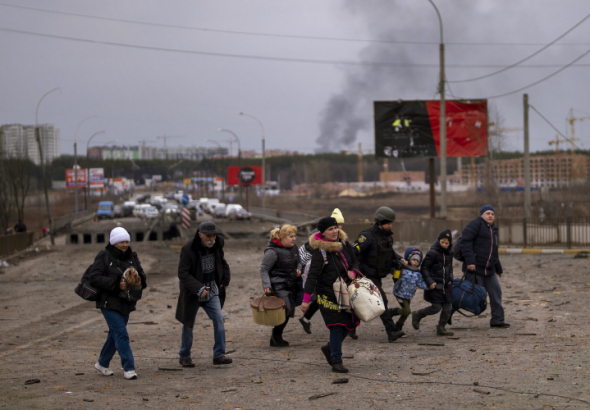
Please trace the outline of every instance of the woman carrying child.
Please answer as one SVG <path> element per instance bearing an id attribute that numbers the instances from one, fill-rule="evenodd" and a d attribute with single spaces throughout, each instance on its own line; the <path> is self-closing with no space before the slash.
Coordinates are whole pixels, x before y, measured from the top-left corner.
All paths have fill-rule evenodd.
<path id="1" fill-rule="evenodd" d="M 401 307 L 399 308 L 390 308 L 391 317 L 399 315 L 400 317 L 396 324 L 396 329 L 402 332 L 400 336 L 404 334 L 402 329 L 406 320 L 411 313 L 410 303 L 415 294 L 417 287 L 424 289 L 429 289 L 424 281 L 420 272 L 420 267 L 423 257 L 422 253 L 418 248 L 410 247 L 405 250 L 404 259 L 408 261 L 408 265 L 403 267 L 399 278 L 394 286 L 393 293 Z"/>
<path id="2" fill-rule="evenodd" d="M 334 372 L 347 373 L 348 369 L 342 365 L 342 342 L 359 323 L 350 306 L 347 287 L 356 276 L 354 270 L 358 270 L 358 262 L 345 233 L 338 229 L 338 221 L 332 217 L 325 217 L 320 220 L 317 227 L 319 232 L 310 237 L 310 244 L 313 249 L 308 277 L 305 285 L 303 302 L 301 308 L 303 314 L 308 310 L 312 294 L 316 293 L 319 308 L 325 323 L 330 331 L 329 343 L 320 348 Z M 336 295 L 337 291 L 340 297 Z"/>
<path id="3" fill-rule="evenodd" d="M 434 315 L 441 312 L 437 329 L 437 336 L 452 336 L 454 332 L 446 331 L 445 327 L 452 313 L 452 307 L 453 295 L 452 288 L 453 274 L 452 259 L 453 255 L 452 250 L 452 234 L 450 230 L 446 230 L 439 235 L 436 242 L 432 245 L 423 262 L 421 271 L 424 281 L 428 287 L 424 292 L 424 299 L 432 305 L 421 310 L 412 312 L 412 324 L 415 329 L 419 329 L 420 321 L 427 316 Z"/>

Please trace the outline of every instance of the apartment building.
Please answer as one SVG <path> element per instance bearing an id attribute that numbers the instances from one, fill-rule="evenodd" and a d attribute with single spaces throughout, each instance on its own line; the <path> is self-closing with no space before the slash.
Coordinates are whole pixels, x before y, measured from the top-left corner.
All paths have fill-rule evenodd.
<path id="1" fill-rule="evenodd" d="M 34 163 L 39 165 L 41 158 L 35 134 L 35 127 L 32 125 L 9 124 L 0 126 L 0 150 L 10 156 L 26 156 Z M 40 124 L 39 129 L 43 152 L 43 158 L 45 163 L 50 163 L 61 154 L 60 145 L 60 130 L 55 128 L 53 124 Z"/>

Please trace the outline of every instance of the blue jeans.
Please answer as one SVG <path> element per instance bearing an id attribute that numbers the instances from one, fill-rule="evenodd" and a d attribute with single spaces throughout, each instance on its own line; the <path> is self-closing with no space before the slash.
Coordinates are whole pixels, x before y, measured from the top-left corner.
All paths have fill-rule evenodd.
<path id="1" fill-rule="evenodd" d="M 129 315 L 123 315 L 117 311 L 106 309 L 100 309 L 103 315 L 109 328 L 107 339 L 101 351 L 98 361 L 100 366 L 108 368 L 111 360 L 117 351 L 120 357 L 122 366 L 125 371 L 135 370 L 134 358 L 130 346 L 130 341 L 126 326 L 129 319 Z"/>
<path id="2" fill-rule="evenodd" d="M 213 321 L 214 331 L 214 358 L 217 358 L 225 356 L 225 340 L 224 317 L 221 308 L 220 300 L 218 296 L 214 296 L 212 299 L 206 302 L 198 302 L 195 312 L 195 316 L 201 306 L 204 309 L 208 316 Z M 186 359 L 191 358 L 191 350 L 193 342 L 193 328 L 183 326 L 182 330 L 181 347 L 179 353 L 181 359 Z"/>
<path id="3" fill-rule="evenodd" d="M 331 354 L 333 361 L 340 361 L 342 356 L 342 346 L 343 340 L 347 337 L 350 332 L 345 326 L 337 325 L 329 327 L 330 333 L 329 343 Z"/>

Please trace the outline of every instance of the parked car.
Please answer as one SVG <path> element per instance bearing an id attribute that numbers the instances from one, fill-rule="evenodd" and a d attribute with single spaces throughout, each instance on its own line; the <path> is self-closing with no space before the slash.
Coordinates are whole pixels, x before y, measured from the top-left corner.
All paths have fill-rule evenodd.
<path id="1" fill-rule="evenodd" d="M 242 205 L 238 204 L 229 204 L 226 208 L 226 216 L 230 219 L 246 220 L 250 220 L 251 216 L 251 213 L 250 213 L 243 208 Z"/>
<path id="2" fill-rule="evenodd" d="M 121 218 L 124 216 L 123 207 L 124 206 L 119 205 L 115 205 L 113 211 L 113 217 L 116 218 Z"/>
<path id="3" fill-rule="evenodd" d="M 98 219 L 102 219 L 106 218 L 111 219 L 115 216 L 113 214 L 114 209 L 114 205 L 112 201 L 101 201 L 99 203 L 96 215 Z"/>
<path id="4" fill-rule="evenodd" d="M 179 214 L 180 212 L 179 206 L 171 203 L 168 203 L 163 206 L 163 212 L 167 215 L 172 215 Z"/>
<path id="5" fill-rule="evenodd" d="M 158 218 L 159 216 L 159 212 L 157 208 L 153 206 L 149 205 L 148 206 L 148 207 L 143 209 L 142 212 L 143 218 L 148 219 Z"/>
<path id="6" fill-rule="evenodd" d="M 205 213 L 212 214 L 212 213 L 214 209 L 215 205 L 219 203 L 219 200 L 217 199 L 208 199 L 206 203 L 203 206 L 203 210 Z"/>
<path id="7" fill-rule="evenodd" d="M 140 218 L 144 218 L 145 216 L 145 210 L 151 207 L 156 208 L 151 205 L 147 204 L 141 204 L 136 206 L 137 208 L 136 216 Z M 157 209 L 156 210 L 157 212 Z"/>
<path id="8" fill-rule="evenodd" d="M 225 218 L 226 214 L 225 212 L 226 210 L 226 204 L 222 203 L 217 203 L 219 204 L 216 204 L 213 212 L 212 215 L 217 218 Z"/>
<path id="9" fill-rule="evenodd" d="M 125 201 L 122 207 L 123 215 L 123 217 L 128 217 L 133 216 L 133 211 L 136 204 L 134 201 Z"/>

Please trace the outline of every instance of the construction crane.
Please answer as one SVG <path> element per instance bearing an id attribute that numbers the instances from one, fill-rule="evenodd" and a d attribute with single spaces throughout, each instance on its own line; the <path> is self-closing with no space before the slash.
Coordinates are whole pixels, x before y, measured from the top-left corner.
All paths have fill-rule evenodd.
<path id="1" fill-rule="evenodd" d="M 357 153 L 358 155 L 358 182 L 363 182 L 363 153 L 374 153 L 374 149 L 369 149 L 363 150 L 362 147 L 361 143 L 359 142 L 357 151 L 349 150 L 341 150 L 342 155 L 343 154 L 352 153 Z"/>
<path id="2" fill-rule="evenodd" d="M 165 136 L 158 136 L 157 139 L 163 139 L 164 141 L 164 146 L 166 149 L 167 145 L 167 139 L 169 138 L 173 138 L 186 137 L 183 135 L 173 136 L 169 136 L 163 135 Z"/>
<path id="3" fill-rule="evenodd" d="M 573 108 L 571 108 L 570 111 L 570 117 L 566 119 L 570 125 L 571 132 L 571 136 L 569 140 L 571 144 L 571 153 L 573 156 L 574 152 L 575 142 L 576 141 L 580 139 L 575 138 L 575 130 L 574 125 L 575 121 L 582 121 L 590 119 L 590 116 L 575 118 L 573 112 Z"/>
<path id="4" fill-rule="evenodd" d="M 568 140 L 559 138 L 559 134 L 556 134 L 555 138 L 556 139 L 548 142 L 549 146 L 554 145 L 556 146 L 555 149 L 556 154 L 560 152 L 559 148 L 559 144 L 562 143 L 568 142 Z"/>

